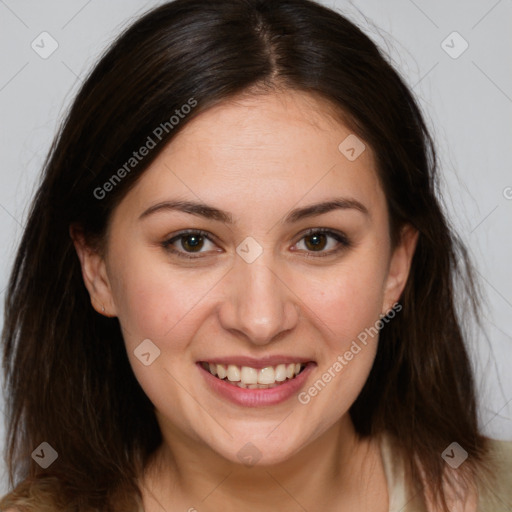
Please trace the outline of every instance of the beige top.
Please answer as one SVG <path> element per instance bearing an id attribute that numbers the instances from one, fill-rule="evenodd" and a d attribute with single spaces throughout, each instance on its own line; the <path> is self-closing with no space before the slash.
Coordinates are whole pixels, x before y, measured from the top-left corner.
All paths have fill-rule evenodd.
<path id="1" fill-rule="evenodd" d="M 512 512 L 512 441 L 490 440 L 491 457 L 498 467 L 497 480 L 492 487 L 482 482 L 478 482 L 478 501 L 477 512 Z M 389 500 L 389 512 L 428 512 L 426 504 L 421 493 L 406 488 L 403 461 L 393 453 L 391 442 L 387 436 L 383 436 L 381 447 L 382 460 L 388 486 Z"/>

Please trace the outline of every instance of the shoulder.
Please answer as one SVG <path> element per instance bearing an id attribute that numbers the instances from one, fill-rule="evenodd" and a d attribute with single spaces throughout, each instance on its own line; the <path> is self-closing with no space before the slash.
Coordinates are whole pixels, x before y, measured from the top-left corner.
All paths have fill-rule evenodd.
<path id="1" fill-rule="evenodd" d="M 512 440 L 508 440 L 488 439 L 488 461 L 492 471 L 492 475 L 488 476 L 483 476 L 478 483 L 480 499 L 479 500 L 479 510 L 512 510 Z"/>
<path id="2" fill-rule="evenodd" d="M 457 492 L 451 497 L 450 487 L 446 489 L 448 499 L 452 512 L 476 511 L 481 512 L 512 510 L 512 441 L 507 441 L 487 438 L 487 453 L 483 464 L 488 470 L 479 471 L 473 488 L 463 493 L 464 499 Z M 407 508 L 403 508 L 403 503 L 407 503 L 408 489 L 405 472 L 400 455 L 399 443 L 387 436 L 383 436 L 381 446 L 383 464 L 387 479 L 390 498 L 391 511 L 399 510 L 403 512 L 406 510 L 423 511 L 435 510 L 427 493 L 425 501 L 421 500 L 413 505 L 407 504 Z M 425 479 L 426 487 L 429 487 Z"/>
<path id="3" fill-rule="evenodd" d="M 477 473 L 473 478 L 474 483 L 469 492 L 463 491 L 464 499 L 460 499 L 461 495 L 456 492 L 453 496 L 453 502 L 448 502 L 451 512 L 469 512 L 512 511 L 512 441 L 508 441 L 486 438 L 486 453 L 481 465 L 476 469 Z"/>
<path id="4" fill-rule="evenodd" d="M 60 480 L 54 476 L 46 476 L 39 478 L 27 477 L 19 482 L 3 496 L 0 496 L 0 512 L 55 512 L 67 509 L 66 505 L 60 497 Z"/>
<path id="5" fill-rule="evenodd" d="M 488 438 L 489 450 L 499 459 L 501 459 L 506 462 L 510 462 L 512 459 L 512 440 L 504 440 L 492 439 Z"/>

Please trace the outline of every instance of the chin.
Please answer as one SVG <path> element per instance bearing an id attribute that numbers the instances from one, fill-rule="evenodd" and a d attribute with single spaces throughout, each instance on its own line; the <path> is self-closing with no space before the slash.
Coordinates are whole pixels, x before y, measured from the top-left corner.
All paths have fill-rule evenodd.
<path id="1" fill-rule="evenodd" d="M 244 432 L 239 436 L 234 435 L 233 438 L 229 438 L 227 444 L 222 446 L 214 446 L 210 445 L 211 449 L 215 451 L 228 460 L 234 463 L 246 466 L 273 466 L 284 462 L 289 459 L 303 447 L 303 443 L 298 440 L 295 440 L 286 435 L 286 432 L 282 432 L 280 436 L 273 438 L 273 434 L 268 435 L 276 425 L 271 428 L 263 430 L 265 432 L 249 436 L 247 432 Z"/>

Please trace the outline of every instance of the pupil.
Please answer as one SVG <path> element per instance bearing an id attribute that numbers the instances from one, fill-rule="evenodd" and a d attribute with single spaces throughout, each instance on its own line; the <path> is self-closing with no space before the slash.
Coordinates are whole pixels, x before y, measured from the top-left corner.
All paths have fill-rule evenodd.
<path id="1" fill-rule="evenodd" d="M 325 243 L 326 235 L 322 234 L 317 234 L 315 235 L 310 235 L 310 236 L 306 238 L 306 243 L 310 249 L 322 249 L 325 245 Z M 308 243 L 308 239 L 309 241 L 313 240 L 313 242 L 312 243 Z"/>
<path id="2" fill-rule="evenodd" d="M 194 249 L 201 248 L 202 242 L 202 238 L 201 236 L 193 235 L 188 235 L 183 239 L 182 244 L 185 250 L 186 249 Z"/>

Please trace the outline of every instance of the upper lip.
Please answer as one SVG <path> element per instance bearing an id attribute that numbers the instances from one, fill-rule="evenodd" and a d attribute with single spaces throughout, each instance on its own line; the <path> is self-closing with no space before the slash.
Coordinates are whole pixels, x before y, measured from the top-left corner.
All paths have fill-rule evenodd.
<path id="1" fill-rule="evenodd" d="M 304 364 L 309 362 L 313 362 L 311 359 L 298 356 L 275 355 L 273 356 L 267 356 L 262 358 L 258 358 L 243 356 L 237 356 L 215 357 L 202 359 L 197 362 L 205 362 L 215 364 L 235 365 L 240 367 L 245 366 L 260 369 L 270 366 L 275 366 L 279 364 L 299 363 Z"/>

